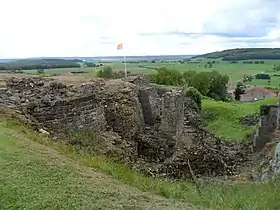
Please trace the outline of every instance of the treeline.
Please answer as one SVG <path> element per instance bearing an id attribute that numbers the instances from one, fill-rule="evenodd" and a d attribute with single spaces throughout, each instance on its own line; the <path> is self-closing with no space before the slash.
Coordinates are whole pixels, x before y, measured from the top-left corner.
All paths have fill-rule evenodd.
<path id="1" fill-rule="evenodd" d="M 222 58 L 222 60 L 227 61 L 249 60 L 264 60 L 269 59 L 273 60 L 280 59 L 280 48 L 240 48 L 238 49 L 234 49 L 226 50 L 218 52 L 214 52 L 201 55 L 193 57 L 194 58 L 203 58 L 214 59 L 218 59 Z"/>
<path id="2" fill-rule="evenodd" d="M 250 61 L 247 60 L 242 62 L 244 64 L 263 64 L 266 62 L 264 61 Z M 237 60 L 233 60 L 235 61 L 230 61 L 230 63 L 239 63 L 239 61 Z"/>
<path id="3" fill-rule="evenodd" d="M 100 67 L 104 65 L 101 63 L 97 63 L 87 62 L 84 64 L 88 67 Z"/>
<path id="4" fill-rule="evenodd" d="M 198 90 L 201 94 L 205 96 L 210 97 L 216 100 L 222 100 L 224 101 L 228 99 L 227 85 L 229 81 L 229 76 L 220 74 L 218 71 L 204 72 L 188 71 L 181 74 L 179 71 L 165 68 L 159 68 L 156 74 L 149 75 L 151 82 L 161 85 L 184 86 L 193 87 Z"/>
<path id="5" fill-rule="evenodd" d="M 279 60 L 280 58 L 280 53 L 279 55 L 263 54 L 244 54 L 242 55 L 236 55 L 226 56 L 221 59 L 224 61 L 245 60 L 260 59 L 275 60 Z"/>
<path id="6" fill-rule="evenodd" d="M 79 68 L 80 66 L 81 65 L 76 62 L 80 60 L 76 60 L 56 59 L 42 59 L 38 60 L 22 60 L 10 62 L 2 63 L 0 63 L 0 70 L 23 70 L 40 69 L 44 69 L 63 68 Z"/>

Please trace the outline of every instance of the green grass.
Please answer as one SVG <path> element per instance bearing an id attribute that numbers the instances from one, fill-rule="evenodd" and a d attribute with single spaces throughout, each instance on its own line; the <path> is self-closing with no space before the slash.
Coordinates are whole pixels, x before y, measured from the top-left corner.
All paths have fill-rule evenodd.
<path id="1" fill-rule="evenodd" d="M 176 69 L 183 73 L 183 72 L 191 70 L 200 71 L 209 71 L 216 70 L 223 74 L 229 75 L 231 85 L 236 85 L 237 81 L 242 81 L 244 74 L 250 75 L 254 75 L 258 73 L 265 72 L 271 72 L 272 68 L 273 68 L 273 64 L 279 64 L 280 61 L 274 60 L 266 60 L 264 64 L 248 64 L 238 63 L 234 64 L 227 62 L 221 61 L 215 64 L 213 68 L 205 68 L 204 64 L 186 63 L 181 64 L 175 63 L 146 63 L 148 62 L 129 64 L 131 63 L 127 63 L 127 70 L 136 73 L 142 73 L 147 74 L 154 73 L 156 70 L 149 69 L 144 67 L 158 67 L 156 68 L 164 67 L 168 67 L 172 69 Z M 96 70 L 93 66 L 88 68 L 73 68 L 57 69 L 45 70 L 45 76 L 50 76 L 54 74 L 58 74 L 63 72 L 76 71 L 86 71 L 85 75 L 92 76 L 96 76 Z M 124 64 L 120 62 L 113 62 L 111 63 L 106 63 L 103 65 L 109 65 L 115 70 L 124 70 Z M 267 81 L 253 80 L 252 84 L 263 86 L 267 86 Z M 278 86 L 280 81 L 277 77 L 271 80 L 271 86 Z M 31 74 L 37 74 L 37 70 L 25 70 L 24 72 Z"/>
<path id="2" fill-rule="evenodd" d="M 252 134 L 255 130 L 255 126 L 243 126 L 239 123 L 239 119 L 249 114 L 259 113 L 259 109 L 262 104 L 273 104 L 277 103 L 278 98 L 271 98 L 269 99 L 262 100 L 255 102 L 224 102 L 205 99 L 202 104 L 203 114 L 204 121 L 206 122 L 208 128 L 213 131 L 216 135 L 230 140 L 241 141 L 245 140 L 248 135 Z"/>
<path id="3" fill-rule="evenodd" d="M 179 209 L 193 209 L 187 204 L 147 193 L 142 192 L 134 188 L 122 184 L 103 174 L 97 172 L 77 162 L 72 162 L 66 157 L 60 154 L 61 150 L 57 151 L 32 141 L 40 138 L 27 129 L 10 122 L 1 120 L 0 125 L 0 209 L 101 209 Z M 86 158 L 90 162 L 95 161 L 96 166 L 100 165 L 104 171 L 109 173 L 108 166 L 102 164 L 102 160 Z M 65 146 L 63 152 L 67 151 L 69 156 L 71 156 Z M 85 157 L 81 157 L 80 160 L 85 160 Z M 52 145 L 57 149 L 57 145 Z M 74 157 L 79 157 L 76 153 Z"/>
<path id="4" fill-rule="evenodd" d="M 228 62 L 225 62 L 221 61 L 218 63 L 212 68 L 205 68 L 203 64 L 187 63 L 180 64 L 164 63 L 145 63 L 131 64 L 127 64 L 127 68 L 131 71 L 137 71 L 139 70 L 138 66 L 155 67 L 159 68 L 162 67 L 168 67 L 174 69 L 176 69 L 183 73 L 183 72 L 191 70 L 202 71 L 209 71 L 216 70 L 222 73 L 223 74 L 227 74 L 230 78 L 230 82 L 235 82 L 239 80 L 242 80 L 244 74 L 251 75 L 253 75 L 262 72 L 267 72 L 272 70 L 273 64 L 279 64 L 280 62 L 280 61 L 274 60 L 266 60 L 264 64 L 246 64 L 240 63 L 232 64 Z M 124 64 L 115 62 L 116 63 L 112 63 L 108 64 L 110 65 L 115 69 L 122 69 Z M 147 69 L 143 69 L 144 74 L 145 73 L 149 73 L 154 71 L 153 70 Z"/>
<path id="5" fill-rule="evenodd" d="M 239 183 L 233 184 L 217 183 L 201 188 L 200 192 L 191 184 L 186 182 L 170 181 L 149 178 L 130 170 L 126 167 L 102 157 L 94 157 L 82 152 L 75 152 L 72 147 L 58 142 L 53 142 L 39 136 L 30 130 L 12 121 L 2 119 L 0 125 L 0 168 L 0 209 L 7 209 L 149 209 L 173 209 L 196 209 L 195 206 L 201 206 L 213 209 L 280 209 L 280 181 L 261 183 Z M 92 169 L 108 174 L 111 178 L 96 172 Z M 165 197 L 160 197 L 155 194 Z"/>

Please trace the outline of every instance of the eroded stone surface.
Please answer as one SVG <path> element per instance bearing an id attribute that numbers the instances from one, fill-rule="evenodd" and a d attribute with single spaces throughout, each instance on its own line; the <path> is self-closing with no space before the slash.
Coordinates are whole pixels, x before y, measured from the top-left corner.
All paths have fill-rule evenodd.
<path id="1" fill-rule="evenodd" d="M 246 160 L 247 148 L 243 151 L 239 144 L 231 145 L 218 138 L 203 127 L 201 122 L 200 111 L 194 101 L 184 96 L 182 92 L 149 84 L 146 76 L 109 80 L 98 79 L 82 84 L 69 84 L 41 78 L 11 78 L 6 80 L 7 87 L 0 96 L 0 103 L 12 104 L 29 116 L 33 117 L 38 127 L 43 128 L 55 137 L 60 133 L 65 134 L 69 143 L 83 146 L 105 155 L 114 155 L 137 170 L 145 172 L 155 176 L 175 178 L 188 178 L 192 176 L 190 165 L 196 176 L 229 174 L 238 169 L 239 165 Z M 76 132 L 87 132 L 87 137 L 83 139 L 68 135 L 68 130 Z"/>

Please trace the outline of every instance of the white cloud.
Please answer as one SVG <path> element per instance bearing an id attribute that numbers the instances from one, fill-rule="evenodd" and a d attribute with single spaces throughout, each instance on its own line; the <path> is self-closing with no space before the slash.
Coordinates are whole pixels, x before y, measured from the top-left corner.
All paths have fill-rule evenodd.
<path id="1" fill-rule="evenodd" d="M 229 48 L 253 46 L 272 47 L 280 47 L 280 11 L 276 8 L 280 4 L 280 0 L 241 0 L 171 0 L 117 0 L 55 0 L 0 0 L 1 11 L 0 16 L 0 58 L 15 57 L 60 56 L 87 56 L 120 55 L 124 54 L 129 55 L 170 54 L 196 54 Z M 117 51 L 115 47 L 120 41 L 124 41 L 124 51 Z M 206 33 L 198 35 L 189 35 L 185 33 Z M 259 37 L 249 38 L 245 36 L 250 35 Z M 142 33 L 155 34 L 143 36 Z M 177 31 L 185 34 L 173 33 Z"/>

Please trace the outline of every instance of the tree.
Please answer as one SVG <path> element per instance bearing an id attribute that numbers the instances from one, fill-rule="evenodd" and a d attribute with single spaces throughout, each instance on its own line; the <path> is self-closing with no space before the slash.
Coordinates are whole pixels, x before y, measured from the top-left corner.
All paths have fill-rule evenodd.
<path id="1" fill-rule="evenodd" d="M 97 71 L 97 77 L 106 78 L 113 78 L 114 74 L 113 76 L 113 71 L 111 66 L 106 66 L 101 69 L 102 70 Z"/>
<path id="2" fill-rule="evenodd" d="M 234 94 L 235 96 L 235 100 L 240 101 L 241 97 L 241 95 L 245 93 L 245 87 L 243 83 L 239 82 L 238 82 L 235 89 Z"/>
<path id="3" fill-rule="evenodd" d="M 215 99 L 216 100 L 223 100 L 223 101 L 227 99 L 227 85 L 229 81 L 229 77 L 227 75 L 223 75 L 221 74 L 217 71 L 213 71 L 211 72 L 205 72 L 208 73 L 209 80 L 208 81 L 209 85 L 209 89 L 207 95 L 207 96 Z"/>
<path id="4" fill-rule="evenodd" d="M 243 83 L 250 82 L 252 81 L 254 77 L 251 75 L 244 75 L 243 78 Z"/>
<path id="5" fill-rule="evenodd" d="M 178 85 L 180 86 L 185 85 L 189 87 L 193 87 L 199 91 L 202 95 L 210 97 L 216 100 L 227 100 L 228 95 L 227 92 L 227 86 L 229 79 L 228 75 L 221 75 L 218 71 L 206 72 L 201 72 L 197 73 L 196 71 L 187 71 L 182 75 L 179 71 L 171 69 L 164 68 L 160 68 L 155 75 L 149 75 L 151 82 L 162 85 Z"/>
<path id="6" fill-rule="evenodd" d="M 193 86 L 193 85 L 192 81 L 193 83 L 195 76 L 198 74 L 196 73 L 198 72 L 194 71 L 190 70 L 192 71 L 187 71 L 183 73 L 183 77 L 185 84 L 187 84 L 189 86 Z"/>
<path id="7" fill-rule="evenodd" d="M 157 70 L 157 74 L 153 75 L 150 76 L 151 81 L 157 84 L 164 85 L 178 85 L 180 86 L 184 84 L 183 78 L 181 73 L 179 71 L 175 70 L 168 69 L 165 67 L 164 67 Z"/>

